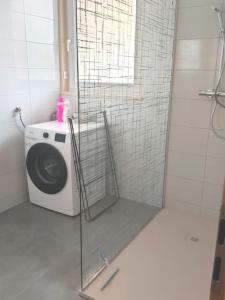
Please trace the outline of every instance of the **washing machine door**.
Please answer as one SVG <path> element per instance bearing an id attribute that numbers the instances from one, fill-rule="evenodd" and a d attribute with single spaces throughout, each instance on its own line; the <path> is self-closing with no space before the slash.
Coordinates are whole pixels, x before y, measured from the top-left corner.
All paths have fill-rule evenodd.
<path id="1" fill-rule="evenodd" d="M 30 177 L 32 181 L 37 188 L 43 192 L 47 194 L 55 194 L 61 191 L 64 187 L 67 181 L 67 167 L 64 159 L 60 152 L 53 146 L 49 144 L 43 143 L 37 143 L 30 148 L 27 154 L 26 161 L 27 170 Z"/>

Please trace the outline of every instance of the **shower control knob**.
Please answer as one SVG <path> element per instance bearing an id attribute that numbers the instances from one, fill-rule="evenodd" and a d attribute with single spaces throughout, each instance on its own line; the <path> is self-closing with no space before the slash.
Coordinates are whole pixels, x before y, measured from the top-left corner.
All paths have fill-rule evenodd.
<path id="1" fill-rule="evenodd" d="M 49 133 L 45 132 L 44 131 L 43 136 L 44 138 L 48 138 L 49 137 Z"/>

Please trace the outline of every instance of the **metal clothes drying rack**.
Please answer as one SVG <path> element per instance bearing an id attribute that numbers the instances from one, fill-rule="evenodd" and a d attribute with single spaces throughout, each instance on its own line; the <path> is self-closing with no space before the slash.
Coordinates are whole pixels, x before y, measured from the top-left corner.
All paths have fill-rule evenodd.
<path id="1" fill-rule="evenodd" d="M 77 185 L 79 194 L 81 201 L 82 207 L 80 208 L 84 215 L 87 222 L 92 222 L 107 210 L 111 207 L 118 201 L 120 197 L 119 193 L 119 189 L 116 171 L 116 168 L 111 141 L 109 127 L 107 118 L 106 111 L 100 112 L 100 114 L 103 114 L 104 125 L 106 140 L 110 169 L 109 173 L 112 174 L 112 179 L 114 195 L 113 200 L 110 204 L 105 207 L 101 208 L 97 213 L 93 213 L 92 206 L 93 208 L 96 204 L 91 205 L 89 199 L 87 192 L 87 186 L 90 182 L 87 182 L 84 174 L 81 160 L 79 150 L 79 144 L 77 141 L 76 135 L 74 131 L 73 120 L 72 118 L 68 118 L 69 126 L 71 137 L 71 145 L 72 149 L 74 166 L 75 170 Z M 104 198 L 98 200 L 104 201 Z M 106 171 L 104 176 L 106 176 Z"/>

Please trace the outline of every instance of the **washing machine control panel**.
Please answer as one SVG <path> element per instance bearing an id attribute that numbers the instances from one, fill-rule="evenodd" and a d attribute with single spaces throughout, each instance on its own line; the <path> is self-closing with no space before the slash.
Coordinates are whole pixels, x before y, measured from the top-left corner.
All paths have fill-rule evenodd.
<path id="1" fill-rule="evenodd" d="M 55 136 L 55 141 L 58 142 L 65 143 L 66 139 L 66 134 L 56 133 Z"/>

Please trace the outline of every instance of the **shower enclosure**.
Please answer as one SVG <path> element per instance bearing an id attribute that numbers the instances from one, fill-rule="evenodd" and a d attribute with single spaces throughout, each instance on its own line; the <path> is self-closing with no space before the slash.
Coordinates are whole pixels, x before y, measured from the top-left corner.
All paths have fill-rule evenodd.
<path id="1" fill-rule="evenodd" d="M 77 55 L 76 71 L 78 80 L 78 98 L 79 104 L 78 121 L 81 129 L 84 123 L 87 130 L 79 132 L 79 138 L 74 143 L 76 150 L 75 156 L 77 176 L 80 194 L 81 218 L 81 290 L 85 289 L 103 268 L 107 267 L 110 262 L 140 231 L 160 210 L 163 206 L 164 190 L 164 179 L 167 133 L 169 104 L 171 85 L 172 61 L 175 24 L 175 8 L 176 4 L 174 0 L 78 0 L 74 5 L 76 29 Z"/>

